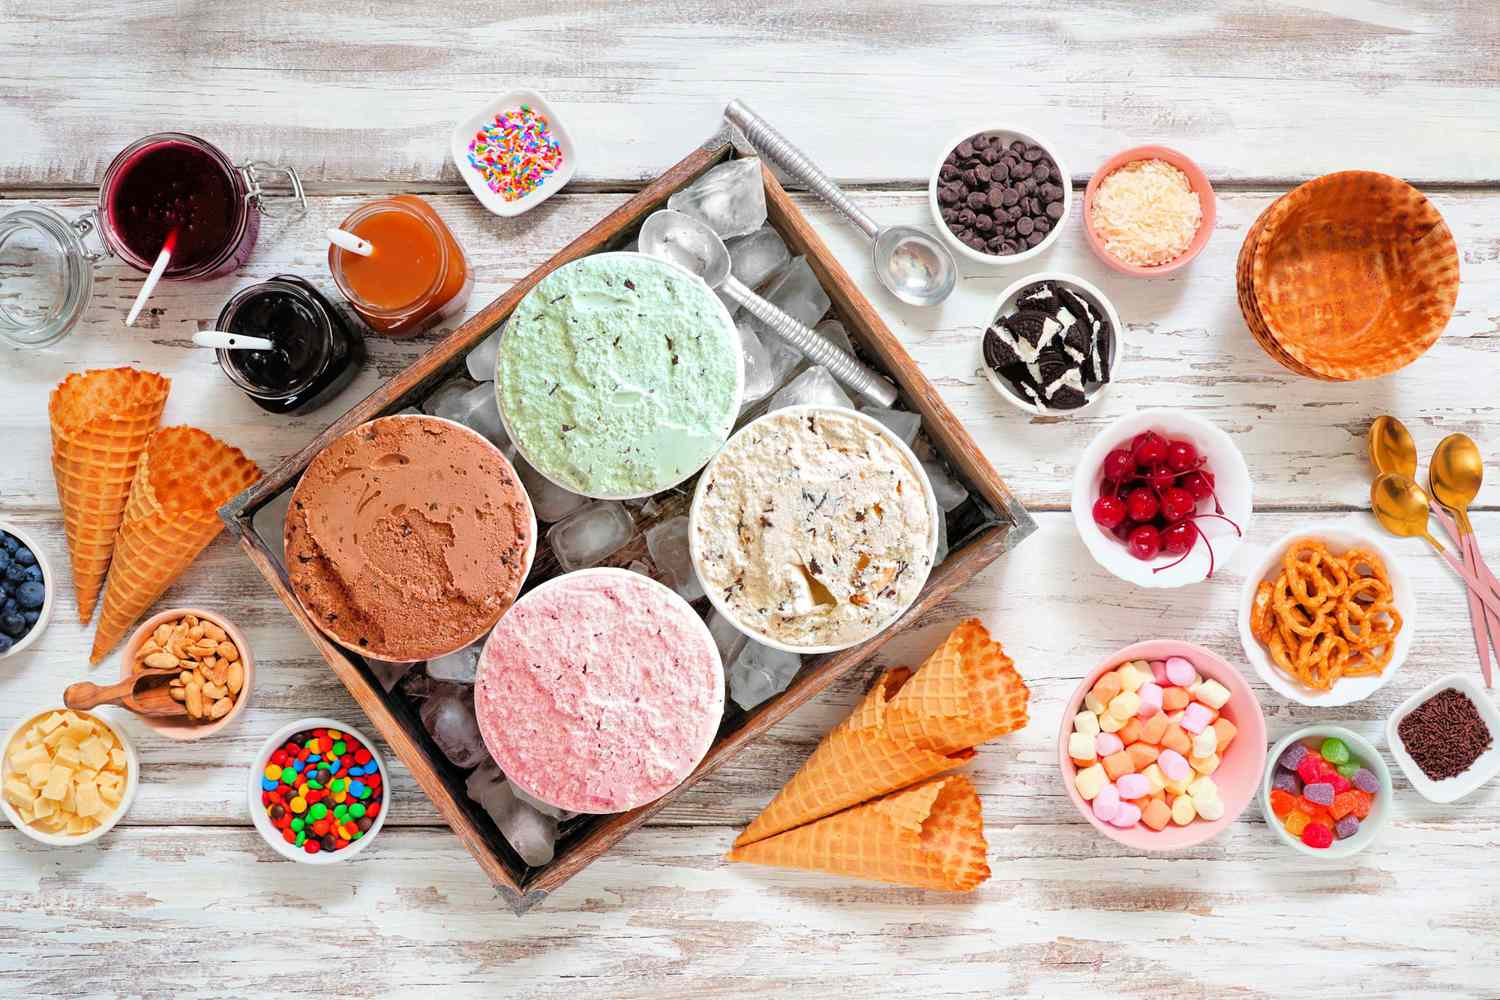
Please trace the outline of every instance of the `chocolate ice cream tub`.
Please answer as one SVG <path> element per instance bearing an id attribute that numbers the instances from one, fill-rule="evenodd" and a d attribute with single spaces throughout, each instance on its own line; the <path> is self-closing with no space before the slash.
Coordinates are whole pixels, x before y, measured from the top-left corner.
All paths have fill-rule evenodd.
<path id="1" fill-rule="evenodd" d="M 803 256 L 831 300 L 831 315 L 842 323 L 859 360 L 892 380 L 899 392 L 898 408 L 920 416 L 922 428 L 914 452 L 939 493 L 939 528 L 946 543 L 911 604 L 880 631 L 842 650 L 804 655 L 800 671 L 785 690 L 746 712 L 730 701 L 706 753 L 687 777 L 665 794 L 622 812 L 577 815 L 562 821 L 554 859 L 537 867 L 525 864 L 484 811 L 465 792 L 467 772 L 452 765 L 423 727 L 416 704 L 398 685 L 388 691 L 367 657 L 329 634 L 299 598 L 283 560 L 283 511 L 315 458 L 338 439 L 373 420 L 415 408 L 466 371 L 466 355 L 499 328 L 534 287 L 560 267 L 590 255 L 629 249 L 646 217 L 712 167 L 748 153 L 725 130 L 693 152 L 431 348 L 426 354 L 349 410 L 305 448 L 225 507 L 221 514 L 246 553 L 389 744 L 497 888 L 501 898 L 518 914 L 532 907 L 701 779 L 934 609 L 956 589 L 1034 531 L 1035 524 L 938 393 L 770 172 L 762 169 L 769 224 L 781 236 L 793 256 Z M 687 516 L 696 475 L 672 489 L 631 504 L 632 535 L 599 565 L 638 569 L 652 565 L 646 537 L 652 528 Z M 564 574 L 543 530 L 520 594 Z M 691 598 L 694 611 L 707 619 L 713 609 L 705 596 Z M 740 416 L 741 425 L 765 412 L 759 403 Z"/>

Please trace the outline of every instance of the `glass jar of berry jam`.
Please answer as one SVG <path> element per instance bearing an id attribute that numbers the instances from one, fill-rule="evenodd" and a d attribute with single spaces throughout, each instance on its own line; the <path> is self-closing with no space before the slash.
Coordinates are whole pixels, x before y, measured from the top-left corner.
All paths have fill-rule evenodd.
<path id="1" fill-rule="evenodd" d="M 416 196 L 400 195 L 371 202 L 357 208 L 338 227 L 370 243 L 374 250 L 368 257 L 331 245 L 328 264 L 338 287 L 353 309 L 374 331 L 396 337 L 413 336 L 461 312 L 473 287 L 473 272 L 465 252 L 443 220 L 426 201 Z"/>
<path id="2" fill-rule="evenodd" d="M 217 350 L 218 361 L 226 376 L 263 409 L 277 413 L 308 412 L 329 402 L 350 383 L 365 358 L 364 341 L 358 329 L 308 281 L 293 275 L 280 275 L 240 290 L 226 303 L 218 317 L 216 329 L 226 333 L 268 339 L 274 346 L 272 350 Z"/>
<path id="3" fill-rule="evenodd" d="M 103 239 L 112 253 L 139 270 L 148 272 L 164 247 L 172 248 L 164 279 L 193 279 L 215 277 L 237 268 L 247 260 L 257 238 L 261 215 L 275 215 L 271 202 L 276 197 L 293 201 L 300 212 L 306 210 L 306 199 L 296 170 L 257 162 L 237 166 L 216 146 L 187 133 L 165 132 L 144 137 L 121 151 L 106 170 L 100 190 L 97 210 Z M 264 179 L 277 172 L 282 175 L 286 190 L 277 196 L 267 189 Z"/>

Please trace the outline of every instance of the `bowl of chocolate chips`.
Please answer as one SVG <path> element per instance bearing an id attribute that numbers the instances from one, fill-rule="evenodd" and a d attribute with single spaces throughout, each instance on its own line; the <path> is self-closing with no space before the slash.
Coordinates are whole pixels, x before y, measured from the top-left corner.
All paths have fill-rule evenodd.
<path id="1" fill-rule="evenodd" d="M 1030 414 L 1054 416 L 1078 411 L 1098 401 L 1114 378 L 1119 353 L 1120 319 L 1114 307 L 1098 288 L 1077 276 L 1061 272 L 1042 272 L 1013 283 L 1000 294 L 981 341 L 982 371 L 1001 397 Z"/>
<path id="2" fill-rule="evenodd" d="M 1005 127 L 967 132 L 945 146 L 929 184 L 929 206 L 940 231 L 957 252 L 980 265 L 1001 266 L 1025 262 L 1048 250 L 1056 241 L 1073 207 L 1070 176 L 1054 151 L 1057 147 L 1033 134 Z"/>

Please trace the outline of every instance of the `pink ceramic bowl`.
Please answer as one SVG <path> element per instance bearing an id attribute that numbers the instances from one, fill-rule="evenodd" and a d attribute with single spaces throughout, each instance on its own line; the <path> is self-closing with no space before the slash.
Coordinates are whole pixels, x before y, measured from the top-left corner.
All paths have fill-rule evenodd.
<path id="1" fill-rule="evenodd" d="M 1157 145 L 1146 145 L 1125 150 L 1110 158 L 1094 173 L 1085 190 L 1082 215 L 1087 242 L 1099 258 L 1111 268 L 1123 274 L 1142 277 L 1155 277 L 1177 270 L 1192 261 L 1206 246 L 1215 224 L 1216 212 L 1214 192 L 1207 177 L 1194 161 L 1174 149 Z M 1164 264 L 1146 267 L 1124 263 L 1108 252 L 1092 224 L 1092 209 L 1098 186 L 1106 176 L 1127 163 L 1144 159 L 1161 159 L 1183 171 L 1200 202 L 1202 219 L 1192 242 L 1180 256 Z"/>
<path id="2" fill-rule="evenodd" d="M 1143 851 L 1165 852 L 1190 848 L 1215 837 L 1235 821 L 1257 793 L 1267 754 L 1265 723 L 1259 703 L 1240 671 L 1212 652 L 1192 644 L 1175 640 L 1142 641 L 1115 652 L 1091 669 L 1069 699 L 1062 716 L 1058 740 L 1058 759 L 1066 792 L 1079 811 L 1101 834 L 1130 848 Z M 1200 675 L 1216 679 L 1228 688 L 1232 697 L 1220 713 L 1237 727 L 1237 733 L 1213 778 L 1226 808 L 1223 817 L 1212 822 L 1197 820 L 1186 826 L 1169 825 L 1159 832 L 1142 824 L 1128 829 L 1115 828 L 1097 819 L 1073 786 L 1076 769 L 1067 753 L 1068 736 L 1072 732 L 1074 716 L 1081 710 L 1084 697 L 1101 675 L 1129 661 L 1163 659 L 1179 655 L 1193 662 Z"/>

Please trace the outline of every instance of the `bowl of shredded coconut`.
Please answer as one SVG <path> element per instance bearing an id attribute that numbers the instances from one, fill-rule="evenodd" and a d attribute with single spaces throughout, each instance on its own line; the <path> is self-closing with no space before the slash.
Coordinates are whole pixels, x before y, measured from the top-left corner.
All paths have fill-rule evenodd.
<path id="1" fill-rule="evenodd" d="M 1199 254 L 1207 242 L 1215 221 L 1215 202 L 1212 188 L 1204 172 L 1184 154 L 1164 146 L 1143 146 L 1123 151 L 1106 161 L 1089 182 L 1085 192 L 1083 210 L 1085 232 L 1090 246 L 1107 265 L 1122 273 L 1139 276 L 1157 276 L 1181 268 Z"/>

